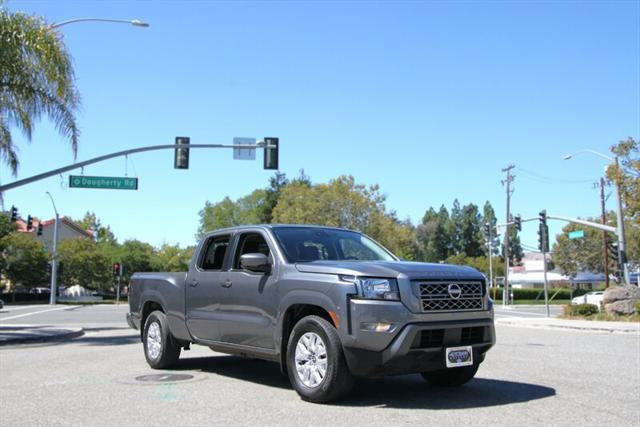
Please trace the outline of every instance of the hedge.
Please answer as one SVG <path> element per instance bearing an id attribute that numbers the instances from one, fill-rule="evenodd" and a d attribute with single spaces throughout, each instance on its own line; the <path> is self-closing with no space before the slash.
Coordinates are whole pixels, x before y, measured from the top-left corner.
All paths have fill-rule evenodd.
<path id="1" fill-rule="evenodd" d="M 544 294 L 543 289 L 522 289 L 512 288 L 511 290 L 514 300 L 544 300 Z M 554 298 L 554 300 L 569 300 L 574 297 L 583 295 L 591 291 L 590 290 L 580 289 L 573 290 L 572 294 L 570 289 L 564 288 L 559 289 L 549 288 L 549 299 L 557 292 L 559 293 Z M 496 292 L 496 300 L 502 300 L 502 296 L 503 288 L 490 288 L 490 297 L 493 298 L 495 289 Z"/>

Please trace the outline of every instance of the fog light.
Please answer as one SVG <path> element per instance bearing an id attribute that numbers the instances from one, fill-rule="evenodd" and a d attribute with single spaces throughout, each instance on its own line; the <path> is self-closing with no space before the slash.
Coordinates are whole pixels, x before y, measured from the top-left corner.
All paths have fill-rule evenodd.
<path id="1" fill-rule="evenodd" d="M 374 332 L 391 332 L 395 329 L 395 325 L 386 323 L 379 322 L 377 323 L 361 323 L 361 329 L 365 331 Z"/>

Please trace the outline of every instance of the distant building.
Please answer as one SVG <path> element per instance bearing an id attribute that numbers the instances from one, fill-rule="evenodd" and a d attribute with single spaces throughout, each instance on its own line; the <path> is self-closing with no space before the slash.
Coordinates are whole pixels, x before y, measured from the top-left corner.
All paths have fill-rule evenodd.
<path id="1" fill-rule="evenodd" d="M 509 268 L 509 282 L 513 288 L 544 288 L 544 267 L 542 253 L 529 252 L 524 255 L 521 266 L 517 266 Z M 568 287 L 584 289 L 593 289 L 595 285 L 599 284 L 605 281 L 605 276 L 601 273 L 594 273 L 586 271 L 581 271 L 573 278 L 562 274 L 559 270 L 556 269 L 547 271 L 547 278 L 548 282 L 551 287 Z M 547 253 L 547 259 L 550 260 L 551 256 Z"/>
<path id="2" fill-rule="evenodd" d="M 22 219 L 18 219 L 16 222 L 18 232 L 32 234 L 36 240 L 42 243 L 48 251 L 51 251 L 53 241 L 54 227 L 55 219 L 41 221 L 37 219 L 33 219 L 33 229 L 27 232 L 27 223 Z M 58 243 L 65 240 L 76 238 L 93 238 L 93 234 L 91 230 L 85 230 L 78 224 L 68 218 L 64 217 L 59 219 L 58 230 Z M 37 230 L 40 223 L 42 223 L 42 236 L 37 236 Z"/>

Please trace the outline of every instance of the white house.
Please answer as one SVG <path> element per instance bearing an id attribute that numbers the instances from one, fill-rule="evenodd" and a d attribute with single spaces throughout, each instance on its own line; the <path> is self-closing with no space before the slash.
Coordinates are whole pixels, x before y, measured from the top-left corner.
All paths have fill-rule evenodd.
<path id="1" fill-rule="evenodd" d="M 509 282 L 513 288 L 544 288 L 544 267 L 542 253 L 529 252 L 524 255 L 521 266 L 510 267 L 509 272 Z M 588 289 L 593 289 L 594 285 L 604 282 L 605 278 L 604 274 L 585 271 L 578 272 L 577 276 L 572 278 L 568 276 L 561 274 L 560 271 L 554 269 L 547 272 L 547 279 L 550 285 L 554 287 L 568 287 Z M 547 259 L 550 260 L 551 256 L 547 253 Z"/>

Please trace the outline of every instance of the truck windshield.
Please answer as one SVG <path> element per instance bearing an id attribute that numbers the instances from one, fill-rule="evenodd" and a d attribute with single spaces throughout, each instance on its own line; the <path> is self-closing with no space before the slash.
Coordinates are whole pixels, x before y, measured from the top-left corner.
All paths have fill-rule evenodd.
<path id="1" fill-rule="evenodd" d="M 326 260 L 382 261 L 396 261 L 395 257 L 375 242 L 360 233 L 342 230 L 315 228 L 289 227 L 274 227 L 273 231 L 289 262 L 293 263 Z"/>

